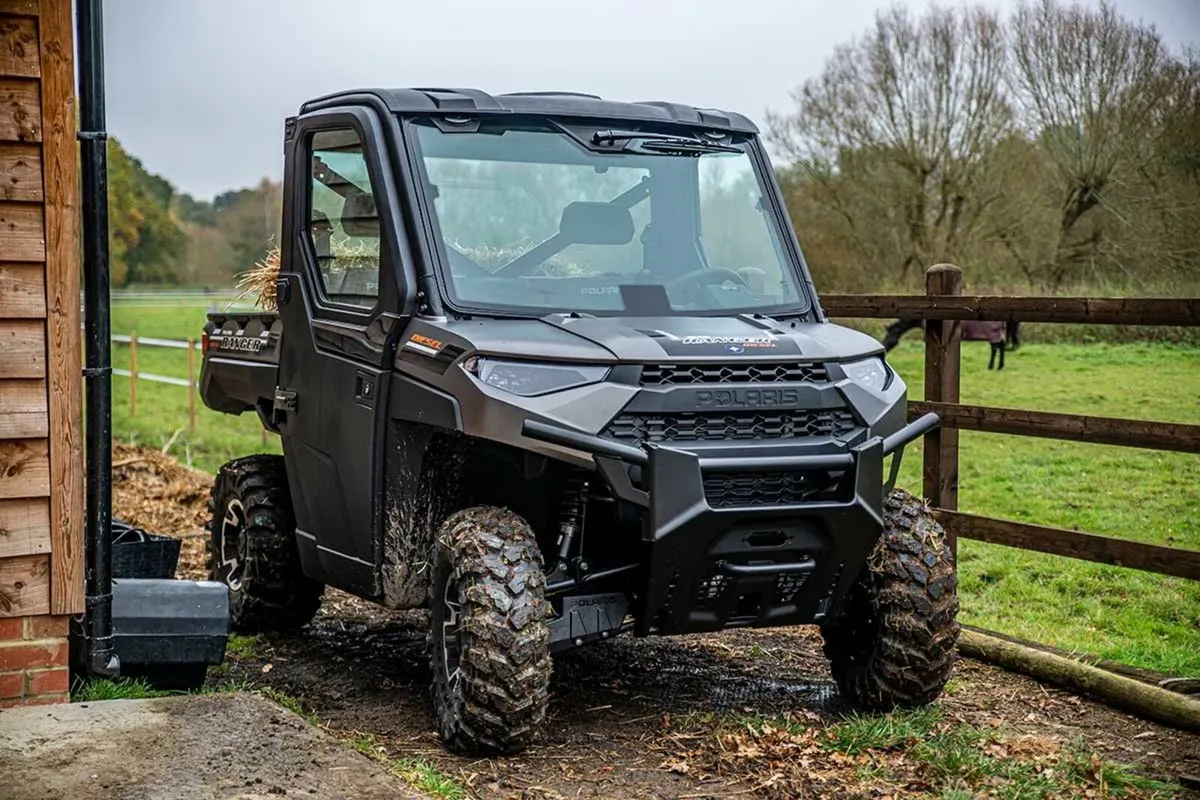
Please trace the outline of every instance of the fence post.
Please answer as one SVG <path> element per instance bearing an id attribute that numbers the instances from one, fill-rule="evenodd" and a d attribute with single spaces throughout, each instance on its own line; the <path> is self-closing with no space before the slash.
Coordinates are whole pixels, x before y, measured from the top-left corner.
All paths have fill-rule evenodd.
<path id="1" fill-rule="evenodd" d="M 137 344 L 138 342 L 136 330 L 130 333 L 130 417 L 137 417 L 137 385 L 138 377 L 137 354 Z"/>
<path id="2" fill-rule="evenodd" d="M 960 398 L 960 358 L 961 322 L 956 320 L 927 320 L 925 328 L 925 359 L 924 400 L 932 402 L 958 403 Z M 925 498 L 935 507 L 950 510 L 957 510 L 958 468 L 958 430 L 940 426 L 925 437 L 924 445 L 923 490 Z M 926 271 L 926 296 L 962 295 L 962 270 L 953 264 L 936 264 Z M 946 538 L 956 555 L 956 541 L 949 531 Z"/>
<path id="3" fill-rule="evenodd" d="M 196 427 L 196 394 L 197 390 L 195 368 L 195 340 L 190 337 L 187 341 L 187 368 L 188 388 L 189 432 L 194 432 Z"/>

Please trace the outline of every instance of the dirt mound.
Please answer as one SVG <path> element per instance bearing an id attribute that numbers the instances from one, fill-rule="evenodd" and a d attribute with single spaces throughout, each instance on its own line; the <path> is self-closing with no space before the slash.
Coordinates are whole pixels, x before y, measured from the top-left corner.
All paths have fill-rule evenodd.
<path id="1" fill-rule="evenodd" d="M 207 576 L 204 546 L 204 526 L 208 518 L 209 493 L 213 478 L 209 474 L 185 466 L 157 449 L 118 443 L 113 446 L 113 513 L 115 517 L 150 532 L 172 535 L 183 539 L 177 577 L 195 579 Z"/>

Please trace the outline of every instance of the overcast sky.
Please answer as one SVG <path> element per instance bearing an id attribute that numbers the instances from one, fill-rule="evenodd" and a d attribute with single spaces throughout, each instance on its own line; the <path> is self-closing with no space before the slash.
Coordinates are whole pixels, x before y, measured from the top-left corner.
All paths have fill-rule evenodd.
<path id="1" fill-rule="evenodd" d="M 336 90 L 366 86 L 471 86 L 491 92 L 556 89 L 588 92 L 619 100 L 662 99 L 740 111 L 761 123 L 765 109 L 786 110 L 792 88 L 818 72 L 835 45 L 860 34 L 887 0 L 439 0 L 105 0 L 108 127 L 146 167 L 200 198 L 282 175 L 282 121 L 306 99 Z M 1123 14 L 1156 25 L 1173 47 L 1200 41 L 1200 0 L 1116 0 Z M 1016 0 L 986 0 L 986 4 L 1008 11 Z M 903 0 L 915 8 L 925 8 L 925 0 Z"/>

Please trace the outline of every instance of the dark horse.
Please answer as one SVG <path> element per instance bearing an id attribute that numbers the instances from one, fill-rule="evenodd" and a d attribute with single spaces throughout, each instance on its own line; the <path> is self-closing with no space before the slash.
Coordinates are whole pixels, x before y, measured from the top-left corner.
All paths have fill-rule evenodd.
<path id="1" fill-rule="evenodd" d="M 987 341 L 991 343 L 991 355 L 989 360 L 988 369 L 1004 369 L 1006 349 L 1015 351 L 1020 346 L 1019 323 L 1015 321 L 1011 323 L 964 320 L 961 327 L 961 338 L 965 341 Z M 924 321 L 919 319 L 901 319 L 889 325 L 886 329 L 883 341 L 886 351 L 890 351 L 897 346 L 902 336 L 909 331 L 918 328 L 924 328 Z M 999 366 L 995 364 L 999 355 Z"/>

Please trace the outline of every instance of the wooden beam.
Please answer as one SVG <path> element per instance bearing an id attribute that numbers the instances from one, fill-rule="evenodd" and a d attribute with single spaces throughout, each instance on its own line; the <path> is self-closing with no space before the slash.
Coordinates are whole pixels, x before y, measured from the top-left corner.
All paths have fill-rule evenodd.
<path id="1" fill-rule="evenodd" d="M 0 263 L 0 318 L 15 319 L 39 319 L 45 317 L 45 270 L 43 264 Z"/>
<path id="2" fill-rule="evenodd" d="M 0 415 L 0 440 L 15 439 L 46 438 L 49 430 L 46 389 L 46 382 L 42 380 L 27 380 L 16 380 L 0 381 L 0 407 L 3 411 Z"/>
<path id="3" fill-rule="evenodd" d="M 830 317 L 898 319 L 902 318 L 1037 322 L 1083 324 L 1200 326 L 1200 299 L 1128 298 L 999 297 L 993 296 L 929 297 L 921 295 L 828 295 L 821 298 L 822 307 Z"/>
<path id="4" fill-rule="evenodd" d="M 49 499 L 44 498 L 0 500 L 0 558 L 47 553 L 51 551 Z"/>
<path id="5" fill-rule="evenodd" d="M 3 179 L 0 183 L 0 200 L 34 202 L 42 202 L 43 196 L 41 150 L 36 144 L 18 143 L 0 144 L 0 175 Z"/>
<path id="6" fill-rule="evenodd" d="M 0 379 L 23 378 L 43 378 L 46 373 L 46 352 L 45 323 L 41 320 L 0 320 Z"/>
<path id="7" fill-rule="evenodd" d="M 38 0 L 0 0 L 0 14 L 19 16 L 37 17 L 39 11 L 38 4 Z"/>
<path id="8" fill-rule="evenodd" d="M 36 78 L 40 75 L 37 26 L 36 20 L 25 17 L 5 16 L 0 18 L 0 76 L 10 76 Z M 4 10 L 0 6 L 0 14 Z"/>
<path id="9" fill-rule="evenodd" d="M 42 262 L 46 258 L 43 207 L 39 204 L 0 202 L 0 253 L 6 261 Z"/>
<path id="10" fill-rule="evenodd" d="M 936 509 L 938 520 L 948 529 L 953 528 L 956 536 L 986 542 L 1106 564 L 1196 580 L 1200 580 L 1200 551 L 1189 550 L 1142 543 L 1093 534 Z"/>
<path id="11" fill-rule="evenodd" d="M 76 614 L 84 612 L 84 523 L 85 511 L 82 446 L 82 387 L 81 364 L 79 189 L 72 4 L 69 0 L 42 0 L 39 26 L 42 73 L 42 98 L 46 257 L 46 288 L 49 401 L 51 504 L 51 611 L 55 614 Z"/>
<path id="12" fill-rule="evenodd" d="M 42 127 L 40 94 L 38 81 L 16 78 L 0 78 L 0 141 L 40 142 Z"/>
<path id="13" fill-rule="evenodd" d="M 43 497 L 49 497 L 49 454 L 48 443 L 44 438 L 30 440 L 0 440 L 0 499 Z"/>
<path id="14" fill-rule="evenodd" d="M 937 412 L 944 426 L 959 429 L 1086 442 L 1091 443 L 1193 453 L 1200 453 L 1200 425 L 1170 423 L 1000 408 L 932 402 L 910 401 L 908 413 L 912 419 L 929 412 Z"/>
<path id="15" fill-rule="evenodd" d="M 953 320 L 927 324 L 925 334 L 924 396 L 935 401 L 955 403 L 959 400 L 960 378 L 961 323 Z M 958 431 L 952 428 L 936 428 L 925 436 L 923 450 L 923 493 L 926 500 L 934 506 L 949 509 L 957 509 L 959 446 Z M 926 290 L 929 295 L 956 295 L 962 292 L 962 270 L 955 265 L 941 264 L 929 268 L 926 273 Z M 952 553 L 957 553 L 955 536 L 951 530 L 946 539 Z"/>
<path id="16" fill-rule="evenodd" d="M 50 587 L 49 576 L 50 570 L 49 555 L 40 554 L 13 558 L 0 559 L 0 617 L 36 616 L 50 613 Z"/>

